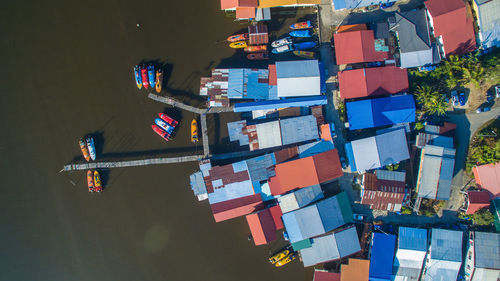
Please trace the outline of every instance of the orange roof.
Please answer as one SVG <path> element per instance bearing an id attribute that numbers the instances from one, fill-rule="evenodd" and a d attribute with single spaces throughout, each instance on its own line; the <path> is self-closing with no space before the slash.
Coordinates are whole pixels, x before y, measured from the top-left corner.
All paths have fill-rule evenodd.
<path id="1" fill-rule="evenodd" d="M 344 174 L 343 173 L 338 153 L 337 149 L 332 149 L 312 156 L 318 179 L 319 183 L 327 182 L 340 177 Z"/>
<path id="2" fill-rule="evenodd" d="M 250 7 L 239 7 L 237 8 L 236 9 L 236 18 L 241 19 L 248 19 L 255 18 L 256 12 L 256 8 Z"/>
<path id="3" fill-rule="evenodd" d="M 328 124 L 324 124 L 320 126 L 321 134 L 321 139 L 325 140 L 326 141 L 331 141 L 332 139 L 331 131 L 330 129 L 330 125 Z"/>
<path id="4" fill-rule="evenodd" d="M 269 182 L 272 195 L 278 195 L 297 188 L 301 188 L 317 184 L 319 184 L 319 182 L 313 158 L 311 157 L 307 157 L 305 158 L 299 159 L 279 164 L 275 168 L 276 176 L 272 177 Z"/>
<path id="5" fill-rule="evenodd" d="M 363 30 L 367 30 L 367 28 L 366 24 L 355 24 L 353 25 L 342 25 L 338 27 L 336 32 L 338 33 L 345 32 L 356 31 Z"/>
<path id="6" fill-rule="evenodd" d="M 275 7 L 284 6 L 305 5 L 316 5 L 321 4 L 321 0 L 259 0 L 259 8 L 264 8 Z"/>
<path id="7" fill-rule="evenodd" d="M 335 51 L 337 63 L 338 65 L 345 64 L 367 62 L 383 61 L 389 57 L 389 52 L 379 52 L 375 50 L 374 30 L 358 30 L 360 31 L 343 32 L 334 34 Z"/>
<path id="8" fill-rule="evenodd" d="M 370 262 L 369 260 L 349 259 L 349 264 L 341 264 L 341 281 L 369 281 L 369 268 Z"/>
<path id="9" fill-rule="evenodd" d="M 269 209 L 265 209 L 256 213 L 247 215 L 246 217 L 255 245 L 261 245 L 266 244 L 271 241 L 276 239 L 276 227 L 273 218 Z"/>
<path id="10" fill-rule="evenodd" d="M 230 219 L 249 214 L 258 210 L 263 209 L 263 204 L 262 199 L 260 194 L 255 194 L 248 196 L 234 199 L 213 204 L 210 205 L 216 222 L 218 222 Z"/>
<path id="11" fill-rule="evenodd" d="M 269 72 L 269 85 L 276 86 L 277 84 L 277 80 L 276 65 L 274 64 L 270 64 L 268 68 Z"/>
<path id="12" fill-rule="evenodd" d="M 490 164 L 478 166 L 473 168 L 473 171 L 476 182 L 480 187 L 490 192 L 494 199 L 495 198 L 500 196 L 500 162 L 494 164 Z"/>
<path id="13" fill-rule="evenodd" d="M 240 7 L 251 7 L 256 8 L 258 5 L 258 0 L 221 0 L 221 10 L 232 9 L 234 9 Z"/>

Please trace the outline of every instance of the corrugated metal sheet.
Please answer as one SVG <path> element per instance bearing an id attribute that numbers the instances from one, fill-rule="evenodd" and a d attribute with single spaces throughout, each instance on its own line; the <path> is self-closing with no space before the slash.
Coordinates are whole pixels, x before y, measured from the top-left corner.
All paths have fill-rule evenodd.
<path id="1" fill-rule="evenodd" d="M 451 192 L 451 184 L 453 175 L 454 165 L 455 150 L 431 145 L 427 145 L 422 149 L 422 153 L 420 165 L 420 171 L 417 182 L 417 186 L 418 196 L 424 198 L 444 200 L 448 200 Z"/>
<path id="2" fill-rule="evenodd" d="M 317 141 L 302 145 L 298 146 L 299 158 L 303 158 L 315 155 L 335 148 L 332 142 L 320 140 L 321 141 Z"/>
<path id="3" fill-rule="evenodd" d="M 298 149 L 295 145 L 294 147 L 287 148 L 274 152 L 275 157 L 276 161 L 277 164 L 285 162 L 294 158 L 298 156 Z"/>
<path id="4" fill-rule="evenodd" d="M 339 196 L 334 196 L 321 201 L 316 204 L 323 226 L 326 232 L 330 231 L 345 224 L 344 218 L 342 214 L 341 208 L 337 198 Z"/>
<path id="5" fill-rule="evenodd" d="M 283 213 L 288 213 L 288 212 L 296 210 L 300 208 L 300 207 L 297 201 L 294 193 L 290 193 L 282 196 L 278 197 L 278 203 Z"/>
<path id="6" fill-rule="evenodd" d="M 475 246 L 475 266 L 480 268 L 484 268 L 500 270 L 500 234 L 498 233 L 475 232 L 475 236 L 474 240 Z"/>
<path id="7" fill-rule="evenodd" d="M 375 137 L 370 137 L 351 142 L 352 151 L 354 156 L 355 170 L 351 166 L 351 170 L 356 171 L 360 171 L 360 172 L 381 167 L 378 150 L 377 143 Z"/>
<path id="8" fill-rule="evenodd" d="M 227 123 L 227 124 L 230 141 L 239 141 L 240 146 L 249 144 L 249 139 L 248 135 L 243 134 L 243 129 L 246 125 L 246 120 L 243 120 L 239 121 L 231 122 Z"/>
<path id="9" fill-rule="evenodd" d="M 349 129 L 352 130 L 376 127 L 374 120 L 372 105 L 371 100 L 359 100 L 361 101 L 347 102 L 345 103 L 347 113 L 347 117 L 349 124 Z"/>
<path id="10" fill-rule="evenodd" d="M 299 60 L 297 61 L 280 61 L 276 62 L 276 73 L 278 79 L 283 78 L 308 77 L 315 77 L 315 76 L 319 77 L 320 73 L 319 74 L 318 60 Z"/>
<path id="11" fill-rule="evenodd" d="M 207 189 L 206 188 L 204 179 L 202 174 L 201 171 L 199 171 L 190 175 L 190 180 L 191 188 L 196 196 L 207 193 Z"/>
<path id="12" fill-rule="evenodd" d="M 281 97 L 302 96 L 321 95 L 321 82 L 318 61 L 316 60 L 304 60 L 302 61 L 286 61 L 276 62 L 276 68 L 278 91 L 278 96 Z"/>
<path id="13" fill-rule="evenodd" d="M 448 261 L 462 262 L 462 247 L 463 231 L 458 231 L 432 228 L 431 249 L 431 259 L 435 260 Z"/>
<path id="14" fill-rule="evenodd" d="M 239 198 L 249 196 L 255 194 L 251 180 L 246 180 L 246 181 L 227 184 L 222 188 L 217 188 L 212 192 L 208 194 L 208 199 L 210 204 L 213 204 L 221 202 Z"/>
<path id="15" fill-rule="evenodd" d="M 319 184 L 318 178 L 316 172 L 315 166 L 312 157 L 307 157 L 309 158 L 304 158 L 279 164 L 275 168 L 276 176 L 272 178 L 269 182 L 270 187 L 273 195 L 277 195 L 285 193 L 289 191 L 297 188 L 301 188 L 313 185 Z"/>
<path id="16" fill-rule="evenodd" d="M 370 261 L 368 260 L 355 259 L 349 258 L 349 264 L 342 264 L 341 266 L 342 280 L 346 281 L 363 280 L 365 281 L 369 279 L 369 273 Z"/>
<path id="17" fill-rule="evenodd" d="M 381 166 L 385 166 L 391 164 L 397 163 L 410 158 L 409 154 L 407 141 L 404 129 L 399 129 L 382 134 L 376 136 L 376 142 Z"/>
<path id="18" fill-rule="evenodd" d="M 325 270 L 315 269 L 313 279 L 313 281 L 341 281 L 341 273 L 329 272 Z"/>
<path id="19" fill-rule="evenodd" d="M 255 245 L 262 245 L 274 240 L 277 238 L 276 231 L 277 230 L 273 219 L 271 214 L 268 209 L 264 209 L 254 214 L 247 215 L 246 219 L 250 229 Z"/>
<path id="20" fill-rule="evenodd" d="M 369 274 L 370 278 L 379 278 L 382 280 L 390 280 L 392 272 L 392 263 L 393 265 L 396 236 L 394 235 L 379 233 L 374 232 L 372 237 L 372 241 L 370 263 L 370 269 Z"/>
<path id="21" fill-rule="evenodd" d="M 266 100 L 269 98 L 268 74 L 268 70 L 245 69 L 245 80 L 247 84 L 246 87 L 246 92 L 243 97 L 243 98 L 247 99 Z"/>
<path id="22" fill-rule="evenodd" d="M 305 141 L 319 138 L 318 132 L 318 128 L 316 124 L 316 119 L 311 115 L 306 115 L 308 116 L 303 116 L 285 119 L 280 120 L 281 136 L 283 145 L 286 145 Z"/>
<path id="23" fill-rule="evenodd" d="M 358 235 L 355 227 L 351 227 L 349 228 L 335 233 L 335 236 L 340 256 L 345 257 L 353 254 L 360 251 L 361 250 Z"/>
<path id="24" fill-rule="evenodd" d="M 309 238 L 325 233 L 325 230 L 318 211 L 316 205 L 313 205 L 284 214 L 283 214 L 282 218 L 291 243 L 293 243 Z"/>
<path id="25" fill-rule="evenodd" d="M 272 154 L 268 154 L 246 160 L 250 178 L 253 181 L 263 181 L 275 175 L 274 169 L 270 168 L 277 163 L 275 162 L 274 154 L 270 153 Z"/>
<path id="26" fill-rule="evenodd" d="M 269 42 L 268 39 L 268 32 L 267 25 L 261 24 L 257 25 L 252 25 L 248 27 L 249 39 L 249 43 L 252 45 L 257 45 L 266 44 Z"/>
<path id="27" fill-rule="evenodd" d="M 276 229 L 279 230 L 284 228 L 283 222 L 281 218 L 283 214 L 281 211 L 280 207 L 277 205 L 276 205 L 269 208 L 269 211 L 273 219 Z"/>
<path id="28" fill-rule="evenodd" d="M 397 181 L 401 182 L 405 182 L 406 178 L 406 173 L 404 172 L 395 171 L 381 170 L 380 170 L 375 171 L 375 172 L 377 179 L 384 180 Z"/>
<path id="29" fill-rule="evenodd" d="M 271 20 L 271 15 L 270 8 L 258 8 L 257 11 L 255 19 L 256 21 Z"/>
<path id="30" fill-rule="evenodd" d="M 319 183 L 324 183 L 343 176 L 343 172 L 338 153 L 336 149 L 332 149 L 312 156 L 318 177 Z"/>
<path id="31" fill-rule="evenodd" d="M 318 200 L 323 198 L 324 196 L 320 185 L 314 185 L 307 187 L 303 188 L 291 193 L 278 197 L 278 202 L 281 209 L 283 213 L 286 213 L 298 209 Z"/>
<path id="32" fill-rule="evenodd" d="M 312 243 L 312 240 L 310 239 L 305 239 L 291 244 L 292 247 L 294 251 L 298 251 L 302 249 L 311 247 Z"/>
<path id="33" fill-rule="evenodd" d="M 281 141 L 282 137 L 280 129 L 280 121 L 273 121 L 271 122 L 262 123 L 256 125 L 258 139 L 259 149 L 261 149 L 278 146 L 282 145 Z"/>
<path id="34" fill-rule="evenodd" d="M 417 251 L 421 251 L 426 252 L 428 248 L 427 237 L 427 229 L 422 229 L 407 227 L 400 226 L 399 228 L 398 245 L 398 249 L 403 249 Z"/>
<path id="35" fill-rule="evenodd" d="M 230 219 L 249 214 L 253 212 L 264 208 L 260 194 L 254 194 L 254 195 L 213 204 L 210 205 L 214 216 L 215 221 L 218 222 Z"/>
<path id="36" fill-rule="evenodd" d="M 228 82 L 228 90 L 227 94 L 230 99 L 235 99 L 235 98 L 239 99 L 243 98 L 243 94 L 245 90 L 244 75 L 245 69 L 229 69 Z"/>
<path id="37" fill-rule="evenodd" d="M 310 97 L 290 98 L 286 99 L 261 101 L 244 103 L 238 103 L 234 105 L 234 112 L 243 112 L 259 110 L 271 110 L 292 107 L 305 107 L 317 105 L 323 105 L 327 103 L 327 96 L 312 96 Z"/>

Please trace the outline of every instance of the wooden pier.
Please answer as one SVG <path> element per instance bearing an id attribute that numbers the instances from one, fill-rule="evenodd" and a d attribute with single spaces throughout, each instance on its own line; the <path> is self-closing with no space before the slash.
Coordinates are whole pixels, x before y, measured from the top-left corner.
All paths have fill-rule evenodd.
<path id="1" fill-rule="evenodd" d="M 203 149 L 205 157 L 211 156 L 210 155 L 208 139 L 208 134 L 206 118 L 206 114 L 201 114 L 200 117 L 201 129 L 202 135 Z"/>
<path id="2" fill-rule="evenodd" d="M 233 112 L 234 110 L 232 106 L 230 107 L 224 107 L 198 108 L 185 104 L 174 99 L 153 94 L 154 93 L 149 93 L 148 98 L 152 99 L 159 102 L 177 107 L 184 110 L 199 114 L 212 114 L 228 112 Z"/>

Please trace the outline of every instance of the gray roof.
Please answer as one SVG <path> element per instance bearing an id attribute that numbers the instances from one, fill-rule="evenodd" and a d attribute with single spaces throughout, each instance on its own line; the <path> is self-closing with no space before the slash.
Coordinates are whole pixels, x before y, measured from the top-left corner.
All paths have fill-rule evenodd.
<path id="1" fill-rule="evenodd" d="M 285 119 L 280 120 L 281 135 L 282 139 L 282 144 L 284 145 L 301 142 L 319 138 L 316 118 L 312 115 L 302 116 L 293 118 Z"/>
<path id="2" fill-rule="evenodd" d="M 190 175 L 190 184 L 193 191 L 196 196 L 203 194 L 206 194 L 207 192 L 204 179 L 201 170 Z"/>
<path id="3" fill-rule="evenodd" d="M 447 148 L 431 145 L 426 145 L 423 149 L 420 163 L 421 167 L 421 171 L 419 176 L 418 189 L 418 197 L 431 199 L 444 200 L 448 200 L 450 196 L 452 179 L 454 168 L 455 149 Z"/>
<path id="4" fill-rule="evenodd" d="M 427 240 L 427 229 L 420 229 L 408 227 L 399 227 L 398 244 L 398 249 L 405 249 L 417 251 L 427 251 L 428 247 Z"/>
<path id="5" fill-rule="evenodd" d="M 484 49 L 489 48 L 495 46 L 500 46 L 500 1 L 496 0 L 491 1 L 481 0 L 475 0 L 478 5 L 478 21 L 480 28 L 480 33 L 481 43 Z"/>
<path id="6" fill-rule="evenodd" d="M 262 156 L 256 157 L 246 160 L 247 165 L 249 174 L 251 181 L 261 181 L 269 179 L 271 177 L 276 175 L 274 169 L 271 169 L 272 166 L 276 164 L 273 153 L 267 154 Z"/>
<path id="7" fill-rule="evenodd" d="M 242 120 L 240 121 L 231 122 L 227 123 L 227 124 L 230 141 L 239 141 L 240 146 L 244 145 L 248 145 L 249 144 L 249 140 L 248 135 L 244 135 L 242 131 L 243 127 L 247 125 L 246 120 Z"/>
<path id="8" fill-rule="evenodd" d="M 498 233 L 475 232 L 475 237 L 474 241 L 475 245 L 475 266 L 481 268 L 495 269 L 500 270 L 500 234 Z"/>
<path id="9" fill-rule="evenodd" d="M 375 172 L 377 179 L 384 180 L 397 181 L 401 182 L 405 182 L 406 174 L 405 172 L 394 171 L 382 170 L 376 170 Z"/>
<path id="10" fill-rule="evenodd" d="M 463 232 L 459 231 L 442 229 L 432 229 L 431 248 L 431 259 L 436 260 L 452 261 L 457 262 L 462 262 L 462 244 Z"/>

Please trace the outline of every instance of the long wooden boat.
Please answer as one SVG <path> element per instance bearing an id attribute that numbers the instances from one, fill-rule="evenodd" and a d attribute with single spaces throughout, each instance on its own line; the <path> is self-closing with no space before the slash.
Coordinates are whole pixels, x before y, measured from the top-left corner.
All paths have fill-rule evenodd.
<path id="1" fill-rule="evenodd" d="M 294 23 L 295 24 L 290 25 L 290 28 L 295 30 L 298 29 L 303 29 L 312 28 L 311 22 L 308 19 L 307 21 Z"/>
<path id="2" fill-rule="evenodd" d="M 162 113 L 158 113 L 158 116 L 163 120 L 169 124 L 174 127 L 176 127 L 178 123 L 179 122 L 175 120 L 166 114 Z"/>
<path id="3" fill-rule="evenodd" d="M 153 131 L 163 138 L 165 141 L 169 141 L 170 139 L 170 135 L 159 127 L 160 126 L 154 125 L 152 125 L 152 127 Z"/>
<path id="4" fill-rule="evenodd" d="M 242 34 L 238 34 L 232 35 L 227 38 L 227 41 L 231 42 L 244 41 L 248 39 L 249 38 L 249 34 L 248 33 L 244 33 Z"/>
<path id="5" fill-rule="evenodd" d="M 149 80 L 149 83 L 152 89 L 153 88 L 155 87 L 155 80 L 156 80 L 154 67 L 151 63 L 147 68 Z"/>
<path id="6" fill-rule="evenodd" d="M 154 121 L 155 124 L 165 131 L 170 135 L 171 135 L 174 129 L 174 127 L 170 125 L 166 122 L 163 120 L 159 118 L 156 118 Z"/>
<path id="7" fill-rule="evenodd" d="M 88 190 L 89 192 L 93 192 L 94 190 L 94 181 L 93 172 L 90 170 L 87 171 L 87 176 Z"/>
<path id="8" fill-rule="evenodd" d="M 310 37 L 314 34 L 313 33 L 311 30 L 307 29 L 303 30 L 295 30 L 290 32 L 289 35 L 293 37 L 297 37 L 306 38 Z"/>
<path id="9" fill-rule="evenodd" d="M 87 162 L 90 161 L 90 155 L 85 141 L 81 138 L 79 141 L 79 145 L 81 150 L 84 157 Z"/>
<path id="10" fill-rule="evenodd" d="M 141 69 L 141 73 L 142 83 L 145 89 L 148 89 L 149 85 L 149 82 L 148 77 L 147 70 L 145 66 L 144 65 Z"/>
<path id="11" fill-rule="evenodd" d="M 272 51 L 273 54 L 287 53 L 288 52 L 293 51 L 293 49 L 292 44 L 288 44 L 288 45 L 281 46 L 277 48 L 274 48 Z"/>
<path id="12" fill-rule="evenodd" d="M 289 44 L 292 44 L 293 42 L 291 37 L 287 37 L 285 38 L 279 39 L 272 42 L 271 45 L 274 49 L 275 48 Z"/>
<path id="13" fill-rule="evenodd" d="M 134 68 L 134 73 L 137 87 L 140 89 L 142 88 L 141 71 L 141 70 L 140 66 L 136 65 Z"/>
<path id="14" fill-rule="evenodd" d="M 260 52 L 267 51 L 267 45 L 257 45 L 255 46 L 249 46 L 245 48 L 244 49 L 245 52 L 250 52 L 248 53 L 255 52 Z"/>
<path id="15" fill-rule="evenodd" d="M 297 51 L 310 49 L 316 47 L 316 42 L 310 41 L 311 42 L 306 42 L 298 43 L 293 45 L 295 51 L 296 49 Z"/>
<path id="16" fill-rule="evenodd" d="M 293 54 L 299 57 L 310 59 L 314 59 L 315 58 L 315 54 L 314 52 L 306 51 L 293 51 Z"/>
<path id="17" fill-rule="evenodd" d="M 196 119 L 193 119 L 191 123 L 191 142 L 196 143 L 198 142 L 198 127 Z"/>
<path id="18" fill-rule="evenodd" d="M 276 267 L 280 267 L 286 264 L 287 264 L 292 261 L 297 257 L 297 254 L 294 252 L 293 252 L 289 254 L 284 258 L 280 260 L 274 264 Z"/>
<path id="19" fill-rule="evenodd" d="M 269 59 L 269 57 L 268 52 L 259 52 L 257 53 L 251 53 L 247 55 L 247 59 L 252 60 L 265 60 Z"/>
<path id="20" fill-rule="evenodd" d="M 248 46 L 246 41 L 237 41 L 239 42 L 234 42 L 229 44 L 229 47 L 234 48 L 246 48 Z"/>
<path id="21" fill-rule="evenodd" d="M 96 159 L 96 153 L 94 139 L 91 137 L 87 137 L 86 142 L 89 153 L 91 159 L 94 160 Z"/>
<path id="22" fill-rule="evenodd" d="M 163 73 L 164 72 L 160 69 L 159 68 L 156 72 L 156 79 L 155 88 L 157 93 L 160 93 L 162 89 Z"/>
<path id="23" fill-rule="evenodd" d="M 102 190 L 102 186 L 100 176 L 98 171 L 96 171 L 98 170 L 94 171 L 94 186 L 95 184 L 94 191 L 97 192 L 101 192 Z"/>

